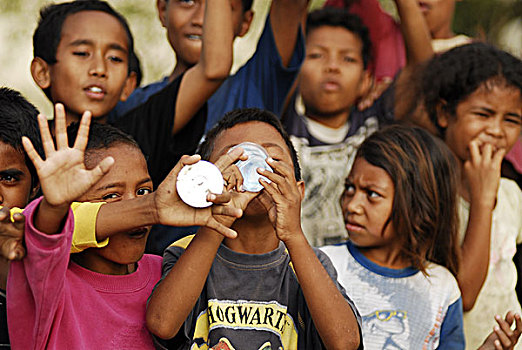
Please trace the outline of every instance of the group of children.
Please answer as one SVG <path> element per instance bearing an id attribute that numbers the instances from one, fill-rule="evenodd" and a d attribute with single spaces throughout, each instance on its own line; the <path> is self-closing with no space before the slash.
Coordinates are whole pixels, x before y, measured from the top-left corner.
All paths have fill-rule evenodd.
<path id="1" fill-rule="evenodd" d="M 515 349 L 522 330 L 522 311 L 515 292 L 516 268 L 512 259 L 522 235 L 522 192 L 515 182 L 501 177 L 501 162 L 520 136 L 522 127 L 522 60 L 487 44 L 467 43 L 435 56 L 431 39 L 452 39 L 451 20 L 455 0 L 397 0 L 406 57 L 393 73 L 394 81 L 377 76 L 385 61 L 374 57 L 380 51 L 371 19 L 359 18 L 343 9 L 324 8 L 308 15 L 304 36 L 300 28 L 309 2 L 305 0 L 274 0 L 255 54 L 236 74 L 230 76 L 233 38 L 247 33 L 253 16 L 251 0 L 157 0 L 159 16 L 178 59 L 173 72 L 159 82 L 134 90 L 136 79 L 133 39 L 126 20 L 103 0 L 81 0 L 44 7 L 33 38 L 34 54 L 30 74 L 56 107 L 51 123 L 16 91 L 0 88 L 0 286 L 2 290 L 1 341 L 15 349 L 129 349 L 133 348 L 212 349 Z M 178 172 L 202 159 L 215 163 L 225 178 L 224 193 L 206 195 L 212 207 L 194 209 L 183 202 L 175 191 Z M 247 159 L 239 143 L 255 143 L 266 149 L 270 171 L 259 169 L 261 192 L 242 191 L 243 178 L 235 162 Z M 331 1 L 331 5 L 349 8 L 375 5 L 372 1 Z M 147 239 L 157 242 L 164 257 L 145 253 Z M 398 120 L 419 126 L 391 125 Z M 186 236 L 172 243 L 182 230 Z"/>

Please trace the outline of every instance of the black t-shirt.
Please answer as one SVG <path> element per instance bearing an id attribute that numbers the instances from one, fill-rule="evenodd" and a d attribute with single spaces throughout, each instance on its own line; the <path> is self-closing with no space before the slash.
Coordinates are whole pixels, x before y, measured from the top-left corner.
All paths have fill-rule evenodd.
<path id="1" fill-rule="evenodd" d="M 10 345 L 8 333 L 7 322 L 6 298 L 5 291 L 0 289 L 0 349 L 11 349 Z"/>
<path id="2" fill-rule="evenodd" d="M 155 187 L 160 184 L 177 162 L 182 155 L 194 153 L 200 140 L 203 136 L 207 113 L 207 107 L 206 102 L 202 107 L 192 118 L 186 126 L 174 135 L 172 133 L 176 103 L 180 85 L 183 75 L 181 75 L 159 92 L 150 96 L 146 102 L 130 111 L 112 124 L 129 134 L 137 141 L 146 157 L 149 171 Z"/>

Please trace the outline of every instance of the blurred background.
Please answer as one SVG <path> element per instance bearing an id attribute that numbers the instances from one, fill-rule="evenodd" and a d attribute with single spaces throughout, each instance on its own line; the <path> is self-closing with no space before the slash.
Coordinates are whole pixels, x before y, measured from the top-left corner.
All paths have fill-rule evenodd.
<path id="1" fill-rule="evenodd" d="M 32 79 L 29 68 L 32 57 L 32 35 L 38 19 L 39 9 L 51 1 L 45 0 L 0 0 L 0 86 L 7 86 L 20 91 L 45 114 L 52 115 L 51 105 Z M 454 27 L 455 32 L 486 40 L 520 57 L 522 56 L 522 0 L 462 0 L 457 2 L 457 6 Z M 171 72 L 174 62 L 174 56 L 166 38 L 166 34 L 157 17 L 156 0 L 107 0 L 110 4 L 127 18 L 134 36 L 136 51 L 140 59 L 143 72 L 142 85 L 152 82 Z M 245 37 L 237 39 L 235 43 L 234 69 L 240 67 L 252 54 L 254 49 L 271 2 L 270 0 L 255 0 L 254 5 L 255 16 L 251 30 Z M 393 0 L 380 0 L 384 8 L 396 17 Z M 312 9 L 322 6 L 325 0 L 312 0 L 310 5 Z"/>

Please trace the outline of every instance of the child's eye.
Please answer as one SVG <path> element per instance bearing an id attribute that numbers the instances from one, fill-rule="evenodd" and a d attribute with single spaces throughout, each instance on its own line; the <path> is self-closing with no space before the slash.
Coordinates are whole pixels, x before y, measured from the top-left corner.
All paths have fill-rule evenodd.
<path id="1" fill-rule="evenodd" d="M 356 59 L 350 56 L 346 56 L 342 59 L 346 62 L 352 63 L 356 63 L 357 61 Z"/>
<path id="2" fill-rule="evenodd" d="M 195 1 L 193 0 L 178 0 L 178 2 L 184 6 L 191 6 L 195 4 Z"/>
<path id="3" fill-rule="evenodd" d="M 517 125 L 521 125 L 522 123 L 522 117 L 511 116 L 507 116 L 505 120 L 506 121 L 510 123 L 516 124 Z"/>
<path id="4" fill-rule="evenodd" d="M 6 174 L 2 175 L 0 175 L 0 181 L 7 183 L 12 184 L 20 180 L 19 179 L 19 178 L 15 176 Z"/>
<path id="5" fill-rule="evenodd" d="M 115 199 L 119 197 L 120 196 L 116 193 L 109 193 L 111 194 L 107 194 L 102 197 L 102 199 L 106 201 L 111 199 Z"/>
<path id="6" fill-rule="evenodd" d="M 474 112 L 475 115 L 483 118 L 487 118 L 490 117 L 490 114 L 483 112 L 478 111 Z"/>
<path id="7" fill-rule="evenodd" d="M 347 184 L 345 185 L 344 194 L 346 195 L 350 195 L 354 193 L 355 192 L 355 188 L 353 184 Z"/>
<path id="8" fill-rule="evenodd" d="M 378 193 L 374 191 L 370 190 L 368 190 L 367 193 L 369 198 L 378 198 L 382 196 Z"/>
<path id="9" fill-rule="evenodd" d="M 148 194 L 152 193 L 152 190 L 149 188 L 141 188 L 135 193 L 139 196 L 147 195 Z"/>
<path id="10" fill-rule="evenodd" d="M 115 56 L 109 56 L 109 60 L 111 60 L 113 62 L 118 62 L 116 63 L 124 62 L 124 61 L 121 57 Z"/>
<path id="11" fill-rule="evenodd" d="M 318 59 L 323 57 L 324 56 L 320 53 L 309 53 L 307 56 L 307 58 L 312 59 Z"/>
<path id="12" fill-rule="evenodd" d="M 86 57 L 90 54 L 88 52 L 84 51 L 75 51 L 74 50 L 73 55 L 82 57 Z"/>

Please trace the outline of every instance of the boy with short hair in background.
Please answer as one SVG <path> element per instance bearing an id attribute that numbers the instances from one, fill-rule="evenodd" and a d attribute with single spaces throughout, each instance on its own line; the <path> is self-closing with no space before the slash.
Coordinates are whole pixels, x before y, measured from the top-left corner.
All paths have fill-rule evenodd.
<path id="1" fill-rule="evenodd" d="M 313 246 L 337 243 L 346 239 L 339 199 L 357 149 L 363 140 L 383 125 L 392 122 L 394 118 L 394 104 L 403 97 L 395 93 L 395 84 L 368 108 L 362 111 L 356 108 L 358 102 L 368 91 L 372 81 L 369 63 L 371 59 L 371 45 L 367 29 L 357 17 L 342 9 L 324 8 L 310 14 L 308 18 L 306 42 L 307 54 L 298 79 L 299 94 L 295 96 L 282 120 L 299 155 L 306 187 L 302 214 L 304 232 Z M 417 4 L 415 0 L 396 0 L 402 20 L 402 26 L 407 45 L 408 65 L 406 71 L 417 63 L 430 58 L 433 54 L 429 41 L 429 34 Z"/>
<path id="2" fill-rule="evenodd" d="M 274 0 L 271 5 L 270 12 L 253 56 L 235 74 L 228 77 L 223 84 L 208 100 L 208 115 L 205 131 L 209 130 L 225 113 L 237 108 L 255 107 L 271 111 L 277 115 L 280 114 L 286 97 L 297 75 L 304 56 L 304 45 L 300 27 L 301 20 L 306 11 L 308 0 Z M 119 103 L 114 113 L 110 117 L 112 121 L 122 118 L 124 113 L 144 102 L 152 95 L 188 69 L 199 63 L 202 51 L 201 34 L 207 24 L 202 15 L 208 0 L 195 0 L 190 2 L 179 0 L 157 0 L 157 7 L 160 21 L 166 29 L 169 42 L 176 56 L 176 64 L 170 75 L 157 82 L 136 90 L 127 101 Z M 248 32 L 254 15 L 252 8 L 253 0 L 230 0 L 232 7 L 232 24 L 235 37 L 241 37 Z"/>
<path id="3" fill-rule="evenodd" d="M 104 122 L 108 113 L 115 107 L 118 101 L 126 99 L 130 93 L 129 61 L 133 48 L 133 39 L 127 23 L 123 17 L 103 1 L 89 0 L 49 5 L 41 11 L 41 18 L 33 36 L 34 54 L 31 69 L 33 79 L 53 103 L 60 102 L 65 106 L 67 122 L 77 121 L 85 110 L 91 111 L 96 120 Z M 153 180 L 157 183 L 161 182 L 182 154 L 193 153 L 202 134 L 206 116 L 206 101 L 228 75 L 232 62 L 232 8 L 229 1 L 219 2 L 215 5 L 213 0 L 210 11 L 206 11 L 207 23 L 202 40 L 202 59 L 184 74 L 176 78 L 162 90 L 150 98 L 148 102 L 130 111 L 127 116 L 112 124 L 134 137 L 148 158 L 148 166 Z"/>

